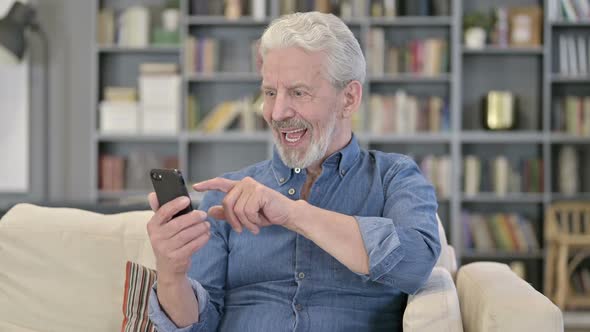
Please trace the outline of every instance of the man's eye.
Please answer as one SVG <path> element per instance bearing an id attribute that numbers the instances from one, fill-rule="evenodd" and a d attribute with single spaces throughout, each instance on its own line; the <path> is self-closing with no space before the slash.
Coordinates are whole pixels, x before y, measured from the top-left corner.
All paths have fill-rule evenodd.
<path id="1" fill-rule="evenodd" d="M 299 97 L 301 97 L 305 95 L 305 92 L 300 90 L 296 90 L 293 92 L 294 96 Z"/>
<path id="2" fill-rule="evenodd" d="M 272 97 L 276 94 L 272 91 L 265 91 L 265 95 L 269 97 Z"/>

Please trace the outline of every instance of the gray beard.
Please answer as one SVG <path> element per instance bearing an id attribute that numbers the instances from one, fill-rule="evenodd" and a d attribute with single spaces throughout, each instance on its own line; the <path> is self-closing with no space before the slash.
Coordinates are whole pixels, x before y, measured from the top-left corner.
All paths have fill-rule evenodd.
<path id="1" fill-rule="evenodd" d="M 308 128 L 311 139 L 310 146 L 300 159 L 298 151 L 283 147 L 281 143 L 281 137 L 277 138 L 274 134 L 273 137 L 277 150 L 281 159 L 286 166 L 290 168 L 296 168 L 305 169 L 324 157 L 328 149 L 331 137 L 335 129 L 336 117 L 334 116 L 327 128 L 324 137 L 320 137 L 316 143 L 313 139 L 313 133 L 310 128 Z"/>

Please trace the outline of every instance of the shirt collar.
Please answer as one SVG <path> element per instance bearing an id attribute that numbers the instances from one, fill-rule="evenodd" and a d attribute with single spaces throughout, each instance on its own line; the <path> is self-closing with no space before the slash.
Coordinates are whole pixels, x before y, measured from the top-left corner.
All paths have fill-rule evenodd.
<path id="1" fill-rule="evenodd" d="M 357 159 L 360 153 L 360 149 L 358 141 L 353 132 L 350 142 L 345 147 L 329 156 L 324 162 L 322 166 L 337 166 L 338 173 L 342 178 L 346 175 Z M 279 185 L 283 185 L 289 181 L 293 174 L 293 170 L 284 164 L 275 146 L 273 150 L 272 165 L 272 169 L 276 180 Z"/>

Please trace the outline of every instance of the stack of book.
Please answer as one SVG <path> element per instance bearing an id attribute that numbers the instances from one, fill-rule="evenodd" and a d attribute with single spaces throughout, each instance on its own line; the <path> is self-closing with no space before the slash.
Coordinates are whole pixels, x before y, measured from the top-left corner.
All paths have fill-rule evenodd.
<path id="1" fill-rule="evenodd" d="M 570 135 L 577 136 L 590 136 L 590 96 L 577 96 L 569 95 L 562 98 L 554 98 L 553 111 L 553 128 L 555 131 L 564 132 Z"/>
<path id="2" fill-rule="evenodd" d="M 141 107 L 141 129 L 144 134 L 174 134 L 178 132 L 179 123 L 178 118 L 178 114 L 180 107 L 180 95 L 181 81 L 178 71 L 178 65 L 174 63 L 144 63 L 140 65 L 139 91 Z"/>
<path id="3" fill-rule="evenodd" d="M 498 197 L 502 197 L 509 193 L 517 193 L 521 192 L 536 193 L 543 192 L 543 160 L 536 158 L 523 159 L 517 162 L 510 162 L 507 157 L 501 155 L 483 162 L 479 156 L 469 155 L 464 158 L 464 192 L 466 196 L 474 196 L 481 192 L 494 192 Z M 490 176 L 483 177 L 482 174 L 489 174 Z"/>
<path id="4" fill-rule="evenodd" d="M 385 34 L 383 28 L 374 28 L 369 31 L 369 72 L 375 76 L 381 76 L 384 74 L 391 74 L 408 73 L 431 76 L 448 72 L 448 48 L 446 40 L 438 38 L 431 38 L 411 41 L 405 45 L 387 45 L 385 39 Z"/>
<path id="5" fill-rule="evenodd" d="M 261 20 L 265 18 L 267 14 L 266 0 L 248 0 L 250 1 L 236 0 L 214 1 L 208 0 L 191 0 L 190 5 L 190 10 L 193 15 L 214 16 L 224 16 L 226 19 L 231 20 L 239 19 L 243 16 L 250 16 L 257 20 Z"/>
<path id="6" fill-rule="evenodd" d="M 99 103 L 99 130 L 105 134 L 134 134 L 138 132 L 139 114 L 139 105 L 137 101 L 137 90 L 132 87 L 125 87 L 107 86 L 104 90 L 103 100 Z"/>
<path id="7" fill-rule="evenodd" d="M 198 130 L 208 134 L 219 133 L 231 129 L 244 132 L 248 132 L 261 131 L 266 129 L 266 124 L 262 116 L 262 109 L 263 95 L 259 93 L 254 96 L 247 96 L 237 100 L 231 100 L 225 101 L 216 106 L 213 110 L 209 111 L 198 125 L 192 124 Z"/>
<path id="8" fill-rule="evenodd" d="M 152 152 L 148 151 L 132 151 L 126 156 L 110 154 L 101 154 L 99 158 L 99 189 L 104 191 L 115 192 L 119 192 L 124 190 L 145 191 L 149 190 L 151 187 L 149 172 L 152 168 L 179 168 L 178 158 L 174 156 L 170 157 L 164 156 L 159 156 Z"/>
<path id="9" fill-rule="evenodd" d="M 297 12 L 317 11 L 327 13 L 331 13 L 344 19 L 348 19 L 354 17 L 359 17 L 365 15 L 368 0 L 342 1 L 320 0 L 309 0 L 305 1 L 297 0 L 280 0 L 280 14 L 282 15 Z"/>
<path id="10" fill-rule="evenodd" d="M 196 38 L 193 36 L 189 36 L 185 42 L 185 68 L 187 73 L 205 73 L 210 74 L 219 71 L 219 64 L 218 60 L 220 57 L 220 41 L 214 38 Z"/>
<path id="11" fill-rule="evenodd" d="M 418 132 L 434 132 L 449 131 L 450 127 L 450 112 L 447 101 L 438 96 L 432 96 L 424 98 L 408 95 L 404 90 L 398 90 L 395 95 L 380 95 L 374 94 L 370 96 L 370 132 L 377 134 L 384 134 L 388 133 L 403 134 L 412 134 Z"/>
<path id="12" fill-rule="evenodd" d="M 529 252 L 539 250 L 540 247 L 538 238 L 531 221 L 521 215 L 514 213 L 502 213 L 488 214 L 470 213 L 465 211 L 462 213 L 463 235 L 463 241 L 465 248 L 480 252 L 491 252 L 495 251 L 516 252 Z"/>
<path id="13" fill-rule="evenodd" d="M 105 191 L 122 191 L 125 187 L 125 158 L 116 155 L 104 154 L 99 157 L 99 189 Z"/>
<path id="14" fill-rule="evenodd" d="M 450 15 L 450 0 L 371 0 L 370 16 L 375 17 L 385 17 L 408 16 L 446 16 Z"/>
<path id="15" fill-rule="evenodd" d="M 451 180 L 452 176 L 451 171 L 452 169 L 450 156 L 446 155 L 440 156 L 430 155 L 426 155 L 418 161 L 419 166 L 422 172 L 431 182 L 435 188 L 438 199 L 448 199 L 451 195 Z"/>
<path id="16" fill-rule="evenodd" d="M 575 34 L 570 33 L 559 35 L 559 43 L 558 47 L 559 53 L 559 72 L 561 75 L 574 76 L 588 76 L 590 73 L 590 37 L 586 34 Z"/>
<path id="17" fill-rule="evenodd" d="M 549 13 L 549 17 L 551 21 L 558 21 L 573 22 L 586 21 L 590 20 L 590 0 L 549 0 L 548 7 Z"/>
<path id="18" fill-rule="evenodd" d="M 99 11 L 98 18 L 98 43 L 105 45 L 110 45 L 115 44 L 120 46 L 135 47 L 144 47 L 149 44 L 150 22 L 150 15 L 148 7 L 136 5 L 125 9 L 120 12 L 115 12 L 114 8 L 104 8 Z"/>

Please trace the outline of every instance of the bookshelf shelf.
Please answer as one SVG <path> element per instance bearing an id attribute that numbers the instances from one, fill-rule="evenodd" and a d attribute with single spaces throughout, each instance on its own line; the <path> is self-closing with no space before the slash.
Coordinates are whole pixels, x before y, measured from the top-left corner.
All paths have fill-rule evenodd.
<path id="1" fill-rule="evenodd" d="M 483 252 L 473 251 L 468 249 L 462 254 L 462 258 L 469 259 L 475 259 L 479 260 L 484 259 L 544 259 L 544 254 L 542 251 L 526 252 L 495 251 L 489 252 Z"/>
<path id="2" fill-rule="evenodd" d="M 432 75 L 428 75 L 408 73 L 403 73 L 399 74 L 378 76 L 372 76 L 367 79 L 371 83 L 449 83 L 451 79 L 451 75 L 447 73 L 446 74 Z"/>
<path id="3" fill-rule="evenodd" d="M 586 84 L 590 84 L 590 76 L 572 76 L 553 73 L 551 77 L 551 82 L 554 83 L 569 83 Z"/>
<path id="4" fill-rule="evenodd" d="M 185 137 L 187 141 L 192 143 L 209 142 L 241 142 L 264 143 L 270 142 L 272 139 L 271 133 L 266 131 L 262 132 L 256 132 L 246 133 L 239 131 L 227 131 L 222 133 L 208 134 L 203 133 L 195 132 L 186 133 Z"/>
<path id="5" fill-rule="evenodd" d="M 366 133 L 362 135 L 362 139 L 370 143 L 379 143 L 383 144 L 394 143 L 413 143 L 446 144 L 450 143 L 452 137 L 450 133 L 437 133 L 423 132 L 419 132 L 414 134 L 385 134 L 381 135 Z"/>
<path id="6" fill-rule="evenodd" d="M 590 316 L 587 311 L 564 311 L 563 314 L 564 325 L 566 329 L 580 329 L 580 331 L 590 328 Z"/>
<path id="7" fill-rule="evenodd" d="M 133 199 L 137 198 L 138 200 L 142 199 L 147 201 L 147 196 L 150 192 L 147 190 L 135 190 L 113 191 L 106 191 L 102 190 L 98 192 L 99 199 L 110 200 L 129 199 Z"/>
<path id="8" fill-rule="evenodd" d="M 373 17 L 369 18 L 369 23 L 374 26 L 402 26 L 415 27 L 424 26 L 426 27 L 431 26 L 435 27 L 439 26 L 446 27 L 450 27 L 452 24 L 452 18 L 448 16 L 399 16 L 397 17 Z"/>
<path id="9" fill-rule="evenodd" d="M 564 133 L 554 132 L 550 134 L 550 140 L 552 143 L 556 143 L 560 144 L 562 143 L 575 144 L 590 144 L 590 137 L 572 135 Z"/>
<path id="10" fill-rule="evenodd" d="M 97 133 L 95 136 L 95 140 L 102 143 L 132 142 L 164 142 L 171 143 L 178 142 L 179 138 L 177 135 L 153 135 L 131 134 L 111 134 Z"/>
<path id="11" fill-rule="evenodd" d="M 590 27 L 590 21 L 580 21 L 576 22 L 552 22 L 549 24 L 553 27 L 560 28 L 586 28 Z"/>
<path id="12" fill-rule="evenodd" d="M 590 192 L 580 192 L 582 193 L 577 193 L 573 195 L 567 195 L 559 193 L 552 193 L 550 198 L 554 201 L 558 201 L 569 200 L 569 201 L 574 200 L 590 200 Z"/>
<path id="13" fill-rule="evenodd" d="M 212 74 L 203 73 L 189 74 L 185 75 L 185 80 L 189 82 L 256 82 L 261 81 L 261 77 L 258 73 L 240 72 L 218 72 L 216 73 L 210 73 Z"/>
<path id="14" fill-rule="evenodd" d="M 491 46 L 487 46 L 482 49 L 473 49 L 465 47 L 461 48 L 464 55 L 499 55 L 497 56 L 506 55 L 543 55 L 543 46 L 533 47 L 503 47 Z"/>
<path id="15" fill-rule="evenodd" d="M 229 19 L 224 16 L 193 15 L 186 17 L 183 21 L 184 23 L 190 25 L 199 25 L 222 26 L 244 26 L 263 27 L 267 25 L 271 22 L 271 18 L 267 17 L 261 20 L 254 19 L 253 17 L 242 17 L 238 19 Z"/>
<path id="16" fill-rule="evenodd" d="M 476 195 L 468 195 L 462 192 L 462 201 L 466 203 L 532 203 L 544 203 L 544 195 L 541 193 L 508 193 L 504 196 L 499 196 L 494 193 L 480 193 Z"/>
<path id="17" fill-rule="evenodd" d="M 137 47 L 122 46 L 112 45 L 98 45 L 97 49 L 99 53 L 104 54 L 138 53 L 143 54 L 176 54 L 180 52 L 180 46 L 159 46 Z"/>
<path id="18" fill-rule="evenodd" d="M 490 132 L 486 131 L 463 131 L 461 134 L 461 141 L 464 143 L 505 143 L 509 144 L 518 143 L 542 143 L 545 137 L 542 131 L 525 131 L 521 132 L 515 131 Z"/>

